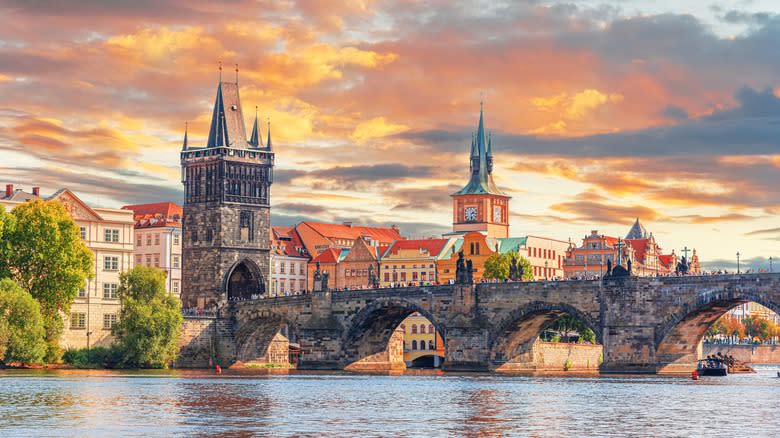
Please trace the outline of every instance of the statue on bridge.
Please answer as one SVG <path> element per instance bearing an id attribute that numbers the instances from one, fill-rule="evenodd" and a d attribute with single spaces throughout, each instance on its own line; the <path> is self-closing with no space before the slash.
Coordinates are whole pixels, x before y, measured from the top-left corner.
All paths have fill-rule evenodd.
<path id="1" fill-rule="evenodd" d="M 627 270 L 630 276 L 632 273 L 632 262 L 630 258 L 628 258 L 627 261 Z"/>
<path id="2" fill-rule="evenodd" d="M 374 269 L 374 265 L 370 263 L 368 270 L 368 283 L 369 287 L 374 288 L 378 288 L 379 286 L 379 280 L 377 275 Z"/>
<path id="3" fill-rule="evenodd" d="M 326 272 L 322 274 L 321 283 L 321 291 L 325 292 L 329 290 L 328 286 L 329 274 L 330 273 Z"/>
<path id="4" fill-rule="evenodd" d="M 313 274 L 313 292 L 318 292 L 322 291 L 322 286 L 321 282 L 322 278 L 322 274 L 320 268 L 320 263 L 318 260 L 315 265 L 315 270 Z"/>
<path id="5" fill-rule="evenodd" d="M 676 274 L 681 275 L 685 275 L 688 273 L 689 269 L 689 265 L 686 257 L 684 256 L 683 256 L 680 261 L 677 265 L 675 270 Z"/>
<path id="6" fill-rule="evenodd" d="M 473 284 L 473 275 L 474 271 L 471 258 L 466 261 L 467 266 L 466 271 L 467 276 L 466 279 L 466 284 Z"/>
<path id="7" fill-rule="evenodd" d="M 609 258 L 607 258 L 607 273 L 606 271 L 605 277 L 609 277 L 611 275 L 612 271 L 612 260 Z"/>
<path id="8" fill-rule="evenodd" d="M 464 258 L 464 254 L 462 250 L 458 252 L 458 258 L 456 263 L 456 267 L 455 284 L 462 284 L 466 281 L 464 275 L 466 270 L 466 266 Z"/>
<path id="9" fill-rule="evenodd" d="M 509 279 L 512 281 L 517 281 L 518 277 L 518 264 L 516 259 L 513 254 L 511 258 L 509 266 Z M 520 266 L 521 271 L 522 270 L 522 266 Z"/>

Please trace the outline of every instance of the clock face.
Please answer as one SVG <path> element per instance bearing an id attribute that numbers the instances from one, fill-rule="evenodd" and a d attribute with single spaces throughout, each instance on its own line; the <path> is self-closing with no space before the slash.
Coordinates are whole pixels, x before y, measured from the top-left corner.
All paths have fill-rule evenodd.
<path id="1" fill-rule="evenodd" d="M 499 206 L 494 206 L 493 211 L 493 221 L 498 223 L 502 222 L 502 216 L 501 207 Z"/>
<path id="2" fill-rule="evenodd" d="M 466 221 L 475 221 L 477 218 L 477 207 L 466 207 L 464 211 L 464 216 Z"/>

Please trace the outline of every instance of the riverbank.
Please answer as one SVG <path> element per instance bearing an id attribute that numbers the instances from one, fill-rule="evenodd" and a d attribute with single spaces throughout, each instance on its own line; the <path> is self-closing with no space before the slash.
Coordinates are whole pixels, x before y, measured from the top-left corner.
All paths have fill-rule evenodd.
<path id="1" fill-rule="evenodd" d="M 703 344 L 702 349 L 702 353 L 703 357 L 720 353 L 727 356 L 731 356 L 740 361 L 751 364 L 780 364 L 780 345 L 743 345 L 721 344 Z"/>

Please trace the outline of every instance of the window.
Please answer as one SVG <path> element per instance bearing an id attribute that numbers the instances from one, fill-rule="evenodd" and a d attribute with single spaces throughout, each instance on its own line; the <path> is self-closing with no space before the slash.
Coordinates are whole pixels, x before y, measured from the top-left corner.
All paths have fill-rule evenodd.
<path id="1" fill-rule="evenodd" d="M 206 230 L 206 240 L 210 242 L 213 238 L 213 230 L 209 228 L 209 229 Z"/>
<path id="2" fill-rule="evenodd" d="M 147 254 L 145 255 L 146 261 L 146 266 L 151 266 L 151 254 Z"/>
<path id="3" fill-rule="evenodd" d="M 413 340 L 411 346 L 412 344 L 412 350 L 417 350 L 417 341 L 415 340 Z"/>
<path id="4" fill-rule="evenodd" d="M 418 274 L 415 270 L 415 272 L 412 272 L 412 281 L 417 281 L 418 279 Z"/>
<path id="5" fill-rule="evenodd" d="M 434 344 L 433 340 L 429 340 L 428 343 L 428 349 L 431 350 L 435 350 Z"/>
<path id="6" fill-rule="evenodd" d="M 180 238 L 179 234 L 173 234 L 173 245 L 174 245 L 178 246 L 180 243 Z"/>
<path id="7" fill-rule="evenodd" d="M 139 254 L 137 254 L 135 258 L 135 261 L 136 265 L 141 265 L 143 261 L 143 255 Z"/>
<path id="8" fill-rule="evenodd" d="M 159 233 L 156 233 L 154 236 L 154 243 L 155 245 L 159 245 L 160 243 L 160 237 Z"/>
<path id="9" fill-rule="evenodd" d="M 299 264 L 299 275 L 305 275 L 305 265 L 306 264 L 303 263 Z"/>
<path id="10" fill-rule="evenodd" d="M 119 230 L 117 229 L 105 229 L 104 232 L 104 237 L 106 242 L 119 242 Z"/>
<path id="11" fill-rule="evenodd" d="M 173 268 L 180 268 L 180 256 L 176 255 L 175 254 L 172 258 L 172 262 Z"/>
<path id="12" fill-rule="evenodd" d="M 284 274 L 286 273 L 286 264 L 285 262 L 281 262 L 280 264 L 280 268 L 279 273 Z"/>
<path id="13" fill-rule="evenodd" d="M 198 235 L 197 230 L 193 230 L 191 233 L 191 238 L 192 242 L 197 242 L 198 240 Z"/>
<path id="14" fill-rule="evenodd" d="M 420 346 L 420 350 L 424 350 L 426 349 L 426 345 L 424 340 L 421 340 L 419 346 Z"/>
<path id="15" fill-rule="evenodd" d="M 75 312 L 71 313 L 71 317 L 70 324 L 71 329 L 85 329 L 86 325 L 86 313 L 79 313 Z"/>
<path id="16" fill-rule="evenodd" d="M 425 325 L 421 324 L 419 327 L 419 332 L 420 334 L 424 334 L 426 333 L 426 329 Z"/>
<path id="17" fill-rule="evenodd" d="M 148 234 L 146 237 L 146 244 L 147 246 L 151 246 L 152 244 L 152 238 L 151 234 Z M 193 233 L 196 233 L 194 230 Z M 194 240 L 196 240 L 195 238 Z"/>
<path id="18" fill-rule="evenodd" d="M 86 297 L 86 289 L 84 288 L 80 288 L 78 291 L 78 296 L 79 298 L 83 298 Z"/>
<path id="19" fill-rule="evenodd" d="M 431 324 L 429 324 L 428 329 L 428 333 L 433 334 L 434 332 L 434 326 Z"/>
<path id="20" fill-rule="evenodd" d="M 389 282 L 390 280 L 390 274 L 387 272 L 385 272 L 384 275 L 384 280 L 385 282 Z"/>
<path id="21" fill-rule="evenodd" d="M 418 325 L 414 324 L 413 323 L 411 333 L 413 334 L 417 334 L 417 326 Z"/>
<path id="22" fill-rule="evenodd" d="M 305 280 L 299 280 L 299 291 L 304 291 L 306 287 L 305 284 Z"/>
<path id="23" fill-rule="evenodd" d="M 103 298 L 117 299 L 117 292 L 118 284 L 116 283 L 104 283 L 103 286 Z"/>
<path id="24" fill-rule="evenodd" d="M 154 265 L 155 267 L 159 267 L 160 265 L 160 255 L 158 254 L 154 254 Z"/>
<path id="25" fill-rule="evenodd" d="M 346 271 L 345 269 L 345 277 L 349 277 L 351 276 L 350 272 L 351 271 L 347 269 Z"/>
<path id="26" fill-rule="evenodd" d="M 117 256 L 104 256 L 104 267 L 103 269 L 107 271 L 116 271 L 119 269 L 119 265 L 118 258 Z"/>
<path id="27" fill-rule="evenodd" d="M 407 280 L 406 272 L 401 272 L 401 281 L 404 282 Z"/>
<path id="28" fill-rule="evenodd" d="M 117 321 L 117 315 L 115 314 L 104 314 L 103 317 L 103 329 L 112 329 L 116 323 Z"/>
<path id="29" fill-rule="evenodd" d="M 179 292 L 179 282 L 178 280 L 174 280 L 172 283 L 172 291 L 174 294 L 178 294 Z"/>
<path id="30" fill-rule="evenodd" d="M 80 228 L 80 235 L 82 240 L 86 240 L 87 235 L 86 231 L 86 227 L 82 226 Z"/>
<path id="31" fill-rule="evenodd" d="M 142 246 L 142 238 L 139 234 L 136 238 L 136 246 L 138 246 L 138 247 Z"/>

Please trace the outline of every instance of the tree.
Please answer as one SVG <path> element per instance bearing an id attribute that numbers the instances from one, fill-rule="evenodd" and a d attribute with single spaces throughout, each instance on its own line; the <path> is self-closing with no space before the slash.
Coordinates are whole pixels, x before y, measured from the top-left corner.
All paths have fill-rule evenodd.
<path id="1" fill-rule="evenodd" d="M 2 224 L 4 229 L 0 247 L 0 277 L 6 276 L 12 279 L 38 301 L 44 321 L 49 349 L 47 356 L 47 361 L 56 361 L 59 357 L 59 335 L 63 326 L 60 313 L 68 313 L 79 289 L 85 285 L 85 280 L 93 275 L 93 254 L 81 239 L 80 230 L 62 204 L 56 201 L 45 201 L 38 199 L 18 205 L 10 214 L 3 214 Z"/>
<path id="2" fill-rule="evenodd" d="M 31 363 L 37 363 L 42 362 L 47 350 L 43 320 L 38 302 L 27 292 L 10 279 L 1 279 L 0 284 L 0 363 L 18 362 Z"/>
<path id="3" fill-rule="evenodd" d="M 534 279 L 532 268 L 530 262 L 516 252 L 510 252 L 502 254 L 494 251 L 485 262 L 484 267 L 483 277 L 491 279 L 505 280 L 509 278 L 511 259 L 514 257 L 523 268 L 522 280 L 531 281 Z"/>
<path id="4" fill-rule="evenodd" d="M 147 368 L 165 368 L 175 359 L 178 352 L 178 341 L 183 321 L 180 299 L 165 293 L 165 273 L 157 268 L 140 266 L 120 275 L 120 285 L 118 289 L 122 307 L 120 320 L 114 328 L 114 334 L 117 339 L 116 345 L 119 350 L 121 366 Z"/>

